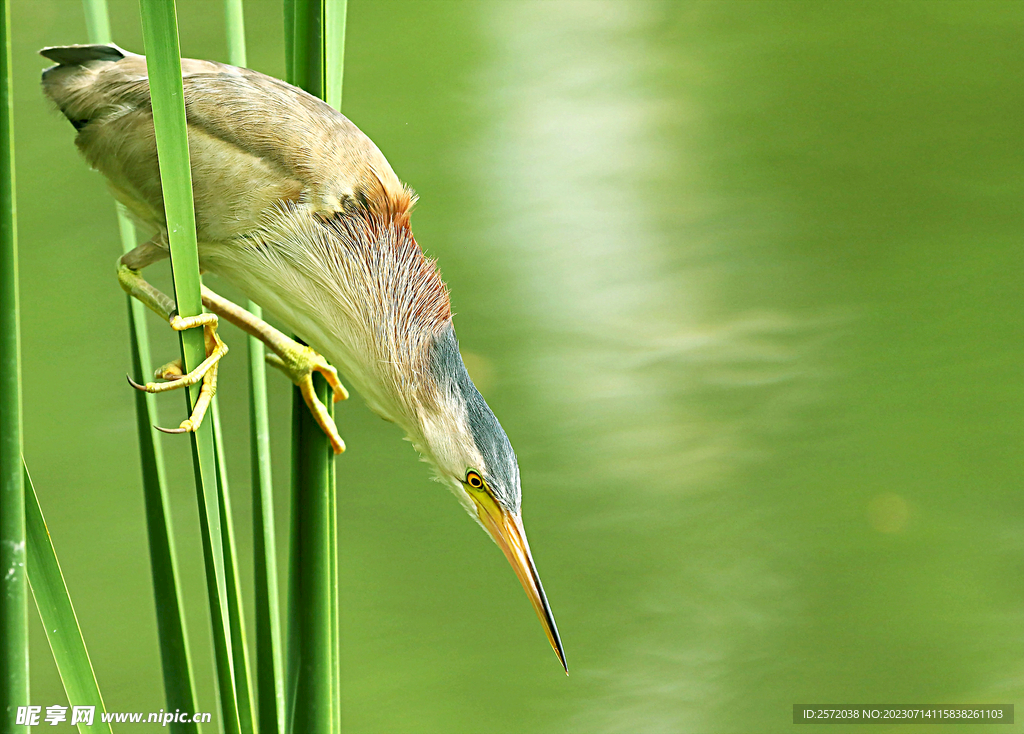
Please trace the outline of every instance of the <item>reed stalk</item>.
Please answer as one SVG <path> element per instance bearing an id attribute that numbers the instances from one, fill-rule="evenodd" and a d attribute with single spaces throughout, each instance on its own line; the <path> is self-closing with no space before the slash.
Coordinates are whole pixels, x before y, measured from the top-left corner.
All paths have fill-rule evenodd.
<path id="1" fill-rule="evenodd" d="M 140 0 L 154 123 L 171 259 L 172 276 L 177 312 L 184 317 L 201 314 L 200 277 L 176 16 L 173 0 Z M 232 634 L 222 528 L 221 505 L 218 489 L 216 450 L 212 419 L 207 419 L 195 433 L 190 433 L 208 590 L 223 727 L 229 733 L 241 732 L 232 646 Z M 193 370 L 206 356 L 202 329 L 190 329 L 179 333 L 185 370 Z M 188 411 L 196 404 L 200 385 L 186 388 Z"/>
<path id="2" fill-rule="evenodd" d="M 134 391 L 143 491 L 159 643 L 167 710 L 197 711 L 196 696 L 178 570 L 161 442 L 153 426 L 159 424 L 155 395 L 139 391 Z M 145 305 L 127 295 L 132 369 L 135 381 L 144 382 L 153 374 L 146 320 Z M 119 204 L 118 213 L 123 249 L 127 252 L 135 246 L 135 228 Z M 201 731 L 198 723 L 173 722 L 169 728 L 173 734 L 182 734 Z"/>
<path id="3" fill-rule="evenodd" d="M 293 393 L 293 441 L 292 464 L 293 500 L 290 552 L 288 675 L 289 732 L 321 731 L 332 732 L 340 731 L 340 654 L 337 537 L 337 509 L 334 456 L 330 444 L 309 413 L 297 388 Z M 340 108 L 341 98 L 341 70 L 346 6 L 344 0 L 285 0 L 286 64 L 288 81 Z M 317 374 L 313 380 L 319 399 L 329 406 L 334 405 L 326 382 Z"/>
<path id="4" fill-rule="evenodd" d="M 214 437 L 217 460 L 217 476 L 226 581 L 234 681 L 240 726 L 243 732 L 255 731 L 255 716 L 254 712 L 247 639 L 235 541 L 225 456 L 218 406 L 214 403 L 210 408 L 210 418 L 213 422 Z"/>
<path id="5" fill-rule="evenodd" d="M 256 642 L 256 713 L 259 730 L 265 734 L 284 734 L 284 687 L 278 580 L 277 576 L 276 541 L 266 379 L 265 346 L 259 338 L 249 335 L 247 339 L 248 350 L 251 478 L 253 516 Z M 243 4 L 240 0 L 224 0 L 229 64 L 241 67 L 247 67 Z M 246 308 L 257 317 L 262 319 L 262 308 L 249 300 Z"/>
<path id="6" fill-rule="evenodd" d="M 26 571 L 26 526 L 25 489 L 22 465 L 22 420 L 20 320 L 14 157 L 12 88 L 9 0 L 2 0 L 0 11 L 0 144 L 0 716 L 6 717 L 1 725 L 8 732 L 28 732 L 27 726 L 16 725 L 16 707 L 29 704 L 28 585 Z"/>

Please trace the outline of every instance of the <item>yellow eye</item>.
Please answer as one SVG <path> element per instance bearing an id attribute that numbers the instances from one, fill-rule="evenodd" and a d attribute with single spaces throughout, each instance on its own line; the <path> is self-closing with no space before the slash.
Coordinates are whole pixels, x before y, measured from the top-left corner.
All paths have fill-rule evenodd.
<path id="1" fill-rule="evenodd" d="M 481 476 L 475 471 L 471 470 L 467 472 L 466 483 L 471 487 L 475 489 L 480 489 L 484 487 L 484 482 Z"/>

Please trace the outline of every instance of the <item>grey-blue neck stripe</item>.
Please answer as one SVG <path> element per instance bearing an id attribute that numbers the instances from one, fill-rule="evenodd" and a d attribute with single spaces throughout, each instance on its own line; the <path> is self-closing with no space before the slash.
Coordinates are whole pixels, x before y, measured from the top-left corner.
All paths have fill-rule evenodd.
<path id="1" fill-rule="evenodd" d="M 480 470 L 496 498 L 506 509 L 516 513 L 520 511 L 521 497 L 520 475 L 517 458 L 507 437 L 499 422 L 470 378 L 460 354 L 458 340 L 453 326 L 449 325 L 435 339 L 429 352 L 430 370 L 440 388 L 466 407 L 469 426 L 476 446 L 486 462 L 484 467 L 466 467 Z"/>

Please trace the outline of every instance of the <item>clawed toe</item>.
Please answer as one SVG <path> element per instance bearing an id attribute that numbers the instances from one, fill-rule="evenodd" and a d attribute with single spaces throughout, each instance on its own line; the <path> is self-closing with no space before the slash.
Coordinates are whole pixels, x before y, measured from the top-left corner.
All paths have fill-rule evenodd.
<path id="1" fill-rule="evenodd" d="M 194 431 L 194 427 L 191 425 L 191 421 L 186 421 L 190 425 L 188 427 L 168 428 L 155 425 L 153 427 L 157 430 L 169 434 L 179 434 Z"/>
<path id="2" fill-rule="evenodd" d="M 118 278 L 123 289 L 167 320 L 171 328 L 177 331 L 199 327 L 203 327 L 206 357 L 192 372 L 184 373 L 183 361 L 175 360 L 155 371 L 155 378 L 166 381 L 140 384 L 128 376 L 128 382 L 135 389 L 153 394 L 190 386 L 202 383 L 190 416 L 176 428 L 155 427 L 165 433 L 185 433 L 197 431 L 216 392 L 219 361 L 229 350 L 217 333 L 218 317 L 215 313 L 202 313 L 196 316 L 182 317 L 177 313 L 174 301 L 145 281 L 137 269 L 166 255 L 165 249 L 151 242 L 145 245 L 141 245 L 119 261 Z"/>
<path id="3" fill-rule="evenodd" d="M 283 355 L 269 354 L 266 358 L 268 363 L 285 373 L 299 389 L 309 409 L 317 423 L 327 436 L 336 455 L 345 451 L 345 444 L 329 411 L 316 394 L 313 384 L 312 375 L 316 371 L 326 379 L 333 392 L 333 403 L 348 398 L 349 394 L 340 381 L 336 369 L 328 363 L 324 357 L 311 348 L 296 343 L 296 349 L 285 351 Z"/>
<path id="4" fill-rule="evenodd" d="M 204 329 L 207 358 L 191 372 L 184 373 L 181 361 L 171 362 L 155 372 L 156 379 L 165 381 L 140 384 L 129 377 L 129 383 L 136 389 L 150 393 L 157 393 L 202 383 L 202 388 L 189 417 L 176 428 L 156 427 L 164 433 L 185 433 L 197 430 L 215 393 L 218 362 L 229 351 L 216 332 L 220 316 L 263 341 L 274 353 L 267 356 L 267 362 L 285 373 L 300 390 L 317 423 L 328 437 L 335 453 L 342 453 L 346 448 L 328 408 L 317 396 L 313 384 L 313 372 L 319 372 L 333 389 L 333 403 L 349 398 L 348 390 L 342 384 L 334 367 L 319 353 L 287 336 L 253 314 L 204 287 L 202 291 L 203 305 L 211 311 L 190 317 L 182 317 L 176 313 L 173 301 L 150 285 L 125 261 L 117 269 L 122 288 L 168 320 L 170 327 L 177 331 L 200 327 Z"/>
<path id="5" fill-rule="evenodd" d="M 217 317 L 213 314 L 203 314 L 196 317 L 183 318 L 174 314 L 169 320 L 171 327 L 177 331 L 200 326 L 204 328 L 207 351 L 207 357 L 197 368 L 184 374 L 181 360 L 174 360 L 155 371 L 155 378 L 166 380 L 165 382 L 140 384 L 127 375 L 128 381 L 134 389 L 154 394 L 203 383 L 190 416 L 176 428 L 154 427 L 163 432 L 176 434 L 196 431 L 201 424 L 206 411 L 216 391 L 217 373 L 220 359 L 228 352 L 228 348 L 216 333 Z"/>

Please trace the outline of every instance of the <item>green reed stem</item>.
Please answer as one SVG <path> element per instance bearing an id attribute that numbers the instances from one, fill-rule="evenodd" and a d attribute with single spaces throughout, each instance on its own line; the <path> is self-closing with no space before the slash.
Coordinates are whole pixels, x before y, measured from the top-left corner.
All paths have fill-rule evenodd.
<path id="1" fill-rule="evenodd" d="M 170 251 L 175 300 L 178 313 L 184 317 L 201 314 L 200 278 L 177 25 L 173 0 L 140 0 L 156 137 Z M 225 732 L 241 732 L 232 653 L 232 641 L 220 506 L 218 495 L 216 456 L 212 420 L 206 420 L 191 436 L 198 503 L 223 721 Z M 179 333 L 185 370 L 193 370 L 206 356 L 202 329 L 190 329 Z M 199 395 L 199 385 L 187 388 L 187 407 L 191 411 Z"/>
<path id="2" fill-rule="evenodd" d="M 335 592 L 337 585 L 335 553 L 337 547 L 332 548 L 331 513 L 335 506 L 334 493 L 333 451 L 328 443 L 324 448 L 319 445 L 324 436 L 320 427 L 309 415 L 308 409 L 301 397 L 293 402 L 293 500 L 291 559 L 292 596 L 290 600 L 289 680 L 294 706 L 290 718 L 293 732 L 316 731 L 335 732 L 338 724 L 335 692 L 338 659 L 335 632 Z M 325 390 L 320 400 L 331 400 Z"/>
<path id="3" fill-rule="evenodd" d="M 256 694 L 258 729 L 265 734 L 284 734 L 284 686 L 277 569 L 269 421 L 266 380 L 265 345 L 259 338 L 248 336 L 250 439 L 253 515 L 256 622 Z M 241 67 L 247 66 L 243 8 L 242 0 L 225 0 L 225 8 L 229 64 Z M 262 319 L 262 308 L 249 300 L 246 308 L 257 317 Z"/>
<path id="4" fill-rule="evenodd" d="M 104 44 L 112 42 L 112 34 L 110 26 L 107 0 L 84 0 L 85 21 L 88 41 L 93 44 Z"/>
<path id="5" fill-rule="evenodd" d="M 3 46 L 0 50 L 0 716 L 5 717 L 0 727 L 9 732 L 28 732 L 28 727 L 14 724 L 17 707 L 29 704 L 28 586 L 26 572 L 26 542 L 25 489 L 22 467 L 22 420 L 20 318 L 16 216 L 9 0 L 2 0 L 0 11 L 0 35 Z"/>
<path id="6" fill-rule="evenodd" d="M 269 425 L 263 343 L 254 337 L 249 337 L 250 401 L 250 439 L 252 458 L 252 484 L 256 614 L 257 694 L 259 730 L 267 734 L 284 734 L 284 681 L 280 615 L 274 506 L 269 446 Z M 258 318 L 262 312 L 250 302 L 249 307 Z"/>
<path id="7" fill-rule="evenodd" d="M 326 94 L 323 98 L 330 106 L 341 112 L 344 69 L 344 60 L 347 14 L 347 0 L 325 0 L 324 7 L 325 46 L 326 50 L 325 75 Z"/>
<path id="8" fill-rule="evenodd" d="M 293 454 L 292 459 L 293 505 L 290 551 L 290 576 L 288 669 L 288 722 L 291 732 L 317 731 L 332 732 L 340 730 L 340 653 L 335 469 L 334 456 L 328 440 L 312 418 L 297 388 L 293 393 Z M 340 107 L 346 5 L 344 0 L 285 0 L 286 49 L 288 81 Z M 319 399 L 329 406 L 334 406 L 326 381 L 316 374 L 313 382 Z"/>
<path id="9" fill-rule="evenodd" d="M 338 548 L 338 521 L 337 498 L 334 455 L 330 455 L 328 484 L 330 488 L 328 512 L 329 526 L 329 538 L 330 578 L 332 582 L 330 606 L 331 614 L 331 648 L 334 658 L 332 664 L 332 693 L 336 727 L 340 730 L 341 708 L 341 650 Z M 344 57 L 347 16 L 347 0 L 324 0 L 324 65 L 325 92 L 323 99 L 336 110 L 341 111 L 344 71 Z M 333 405 L 332 395 L 325 385 L 324 392 L 327 403 Z"/>
<path id="10" fill-rule="evenodd" d="M 244 10 L 242 0 L 224 0 L 226 32 L 228 47 L 228 63 L 235 66 L 242 67 L 247 67 L 247 60 L 244 23 Z"/>
<path id="11" fill-rule="evenodd" d="M 155 395 L 141 391 L 134 391 L 142 479 L 158 634 L 167 710 L 197 711 L 196 696 L 174 544 L 174 537 L 161 443 L 153 426 L 159 423 Z M 132 370 L 135 381 L 143 383 L 153 375 L 145 307 L 139 300 L 127 296 Z M 124 252 L 130 251 L 136 244 L 135 229 L 122 206 L 118 205 L 118 219 Z M 201 731 L 198 723 L 173 722 L 168 728 L 175 734 Z"/>
<path id="12" fill-rule="evenodd" d="M 235 689 L 238 702 L 238 715 L 242 732 L 255 731 L 253 701 L 247 640 L 235 542 L 225 455 L 218 406 L 214 403 L 210 408 L 210 418 L 213 422 L 214 438 L 217 457 L 217 476 L 223 546 L 231 638 Z"/>

